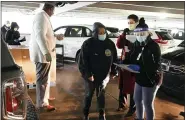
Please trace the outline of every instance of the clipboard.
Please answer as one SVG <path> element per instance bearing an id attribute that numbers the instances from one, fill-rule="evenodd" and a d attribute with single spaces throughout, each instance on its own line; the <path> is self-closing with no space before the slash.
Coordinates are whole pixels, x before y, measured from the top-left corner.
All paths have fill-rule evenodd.
<path id="1" fill-rule="evenodd" d="M 130 65 L 126 64 L 122 64 L 112 63 L 115 65 L 120 68 L 128 71 L 134 73 L 141 73 L 139 71 L 135 71 L 133 70 L 128 67 Z"/>

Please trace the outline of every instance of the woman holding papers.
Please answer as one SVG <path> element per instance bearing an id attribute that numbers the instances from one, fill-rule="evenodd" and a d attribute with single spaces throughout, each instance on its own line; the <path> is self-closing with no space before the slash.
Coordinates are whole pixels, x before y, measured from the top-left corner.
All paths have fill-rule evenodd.
<path id="1" fill-rule="evenodd" d="M 136 110 L 135 105 L 133 98 L 134 89 L 135 81 L 135 75 L 129 71 L 123 70 L 120 69 L 119 74 L 119 88 L 120 92 L 119 93 L 119 104 L 118 111 L 124 110 L 126 109 L 124 109 L 127 102 L 127 95 L 130 94 L 130 103 L 129 110 L 125 117 L 132 116 L 135 111 Z M 138 21 L 138 16 L 132 14 L 130 15 L 129 15 L 127 19 L 128 19 L 128 28 L 125 29 L 122 35 L 120 35 L 117 41 L 117 44 L 116 44 L 119 49 L 123 49 L 122 52 L 121 60 L 124 60 L 125 55 L 127 54 L 132 47 L 133 43 L 133 41 L 129 39 L 128 39 L 127 35 L 136 37 L 133 35 L 131 35 L 131 34 L 137 25 L 139 20 Z"/>
<path id="2" fill-rule="evenodd" d="M 140 66 L 139 73 L 134 74 L 136 75 L 136 81 L 134 91 L 134 99 L 136 106 L 136 114 L 137 120 L 143 120 L 144 118 L 144 109 L 145 107 L 146 116 L 146 120 L 153 120 L 155 115 L 154 114 L 154 101 L 157 91 L 159 87 L 162 83 L 162 76 L 160 59 L 161 57 L 161 52 L 159 46 L 156 42 L 151 39 L 151 35 L 148 30 L 148 26 L 145 22 L 144 18 L 139 19 L 139 23 L 134 31 L 134 35 L 136 35 L 136 42 L 135 42 L 133 47 L 130 52 L 126 55 L 126 57 L 124 61 L 123 60 L 124 64 L 134 64 Z"/>

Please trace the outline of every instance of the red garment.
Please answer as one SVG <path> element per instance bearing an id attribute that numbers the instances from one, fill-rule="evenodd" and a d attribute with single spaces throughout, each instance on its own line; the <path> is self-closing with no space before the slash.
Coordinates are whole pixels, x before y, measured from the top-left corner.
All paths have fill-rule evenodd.
<path id="1" fill-rule="evenodd" d="M 129 72 L 125 70 L 124 71 L 120 70 L 119 73 L 119 89 L 122 89 L 124 94 L 133 94 L 134 92 L 135 81 L 135 77 L 134 74 Z"/>
<path id="2" fill-rule="evenodd" d="M 124 94 L 132 94 L 134 93 L 135 79 L 135 75 L 132 73 L 128 71 L 124 70 L 125 71 L 121 70 L 119 72 L 119 89 L 122 89 Z M 122 54 L 121 58 L 123 58 L 124 55 L 125 57 L 126 51 L 125 53 L 125 48 L 123 47 L 128 46 L 130 45 L 128 44 L 132 44 L 127 40 L 126 41 L 125 35 L 120 35 L 118 38 L 117 43 L 118 44 L 116 44 L 119 49 L 124 49 L 122 50 Z"/>

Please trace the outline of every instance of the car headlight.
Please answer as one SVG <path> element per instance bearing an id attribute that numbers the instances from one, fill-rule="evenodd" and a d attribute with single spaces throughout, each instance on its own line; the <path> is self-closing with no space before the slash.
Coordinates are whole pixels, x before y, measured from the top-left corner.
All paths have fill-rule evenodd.
<path id="1" fill-rule="evenodd" d="M 7 80 L 6 81 L 3 85 L 2 87 L 3 105 L 2 112 L 5 119 L 21 120 L 25 119 L 26 115 L 27 101 L 26 103 L 27 95 L 27 88 L 24 79 L 24 77 L 17 77 L 19 78 L 14 78 Z"/>

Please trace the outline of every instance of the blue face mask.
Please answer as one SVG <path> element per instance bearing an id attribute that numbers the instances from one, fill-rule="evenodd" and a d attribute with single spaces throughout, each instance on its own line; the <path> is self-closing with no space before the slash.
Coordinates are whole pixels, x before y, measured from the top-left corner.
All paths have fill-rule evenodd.
<path id="1" fill-rule="evenodd" d="M 106 34 L 102 35 L 98 35 L 98 39 L 102 41 L 104 41 L 106 38 Z"/>
<path id="2" fill-rule="evenodd" d="M 137 41 L 141 42 L 140 43 L 145 41 L 147 38 L 147 36 L 136 36 Z"/>

